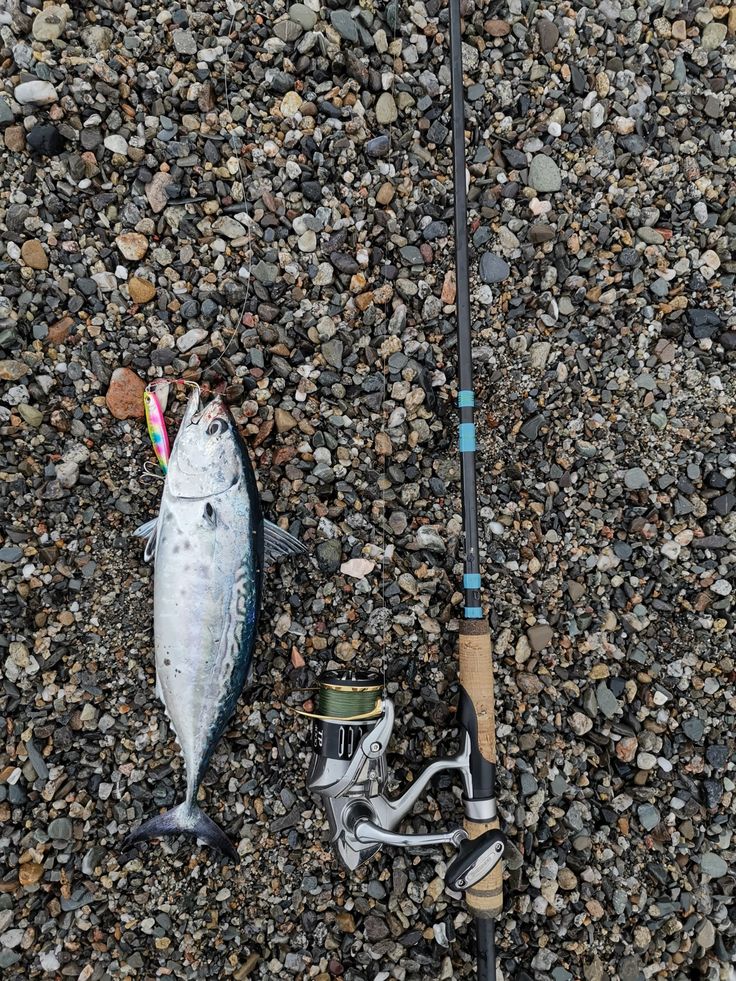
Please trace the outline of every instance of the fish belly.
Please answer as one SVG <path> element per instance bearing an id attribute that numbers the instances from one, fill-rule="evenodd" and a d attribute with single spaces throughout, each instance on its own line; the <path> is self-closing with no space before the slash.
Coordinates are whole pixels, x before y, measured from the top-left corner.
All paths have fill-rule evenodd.
<path id="1" fill-rule="evenodd" d="M 157 674 L 163 700 L 186 763 L 188 797 L 192 798 L 231 715 L 246 679 L 255 641 L 262 577 L 262 558 L 257 555 L 255 522 L 259 517 L 249 503 L 245 488 L 239 487 L 211 499 L 207 513 L 205 500 L 163 499 L 154 578 L 154 624 Z"/>

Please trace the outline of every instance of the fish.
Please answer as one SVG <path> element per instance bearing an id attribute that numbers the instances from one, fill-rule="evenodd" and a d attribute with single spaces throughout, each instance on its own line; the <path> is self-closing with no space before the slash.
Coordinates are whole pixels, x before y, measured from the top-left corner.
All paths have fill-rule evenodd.
<path id="1" fill-rule="evenodd" d="M 146 539 L 145 555 L 154 559 L 154 638 L 157 690 L 177 739 L 185 764 L 186 790 L 183 802 L 169 811 L 151 817 L 128 835 L 123 844 L 124 852 L 143 840 L 178 834 L 196 837 L 236 862 L 239 854 L 229 837 L 197 804 L 198 788 L 235 708 L 249 674 L 257 633 L 265 567 L 278 557 L 308 552 L 298 539 L 264 518 L 253 466 L 230 410 L 219 395 L 203 407 L 198 389 L 189 398 L 182 423 L 171 448 L 158 517 L 136 529 L 135 534 Z"/>
<path id="2" fill-rule="evenodd" d="M 149 386 L 144 392 L 143 396 L 145 413 L 148 431 L 155 454 L 164 476 L 167 472 L 170 453 L 170 444 L 163 411 L 159 400 L 154 390 Z"/>

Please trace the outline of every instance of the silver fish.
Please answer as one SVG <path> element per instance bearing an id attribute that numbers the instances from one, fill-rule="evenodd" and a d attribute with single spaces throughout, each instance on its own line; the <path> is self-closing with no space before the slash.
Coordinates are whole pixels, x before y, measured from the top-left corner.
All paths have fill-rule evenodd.
<path id="1" fill-rule="evenodd" d="M 135 534 L 147 538 L 146 557 L 154 557 L 154 629 L 157 689 L 177 738 L 185 763 L 187 783 L 185 801 L 173 809 L 148 820 L 125 838 L 124 850 L 145 839 L 181 833 L 197 837 L 237 861 L 237 853 L 230 839 L 196 804 L 197 791 L 214 751 L 230 719 L 247 678 L 255 642 L 260 608 L 264 566 L 278 556 L 307 551 L 294 537 L 263 518 L 256 481 L 248 453 L 226 404 L 217 396 L 202 410 L 198 391 L 193 392 L 172 449 L 158 517 L 137 529 Z"/>

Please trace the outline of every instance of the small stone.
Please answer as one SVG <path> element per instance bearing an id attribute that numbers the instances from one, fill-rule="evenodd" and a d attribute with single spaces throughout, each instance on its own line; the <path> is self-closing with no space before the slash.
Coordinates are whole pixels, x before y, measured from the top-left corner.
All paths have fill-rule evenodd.
<path id="1" fill-rule="evenodd" d="M 543 244 L 547 242 L 552 241 L 556 238 L 556 230 L 550 225 L 542 222 L 538 222 L 531 226 L 529 233 L 529 239 L 534 245 Z"/>
<path id="2" fill-rule="evenodd" d="M 547 341 L 538 341 L 531 346 L 529 354 L 530 367 L 535 370 L 543 370 L 546 366 L 551 350 L 551 343 Z"/>
<path id="3" fill-rule="evenodd" d="M 644 804 L 639 807 L 637 813 L 643 828 L 647 831 L 651 831 L 660 823 L 661 817 L 659 810 L 651 804 Z"/>
<path id="4" fill-rule="evenodd" d="M 495 38 L 499 38 L 507 36 L 511 31 L 511 25 L 505 21 L 498 19 L 489 19 L 484 22 L 484 29 L 487 34 Z"/>
<path id="5" fill-rule="evenodd" d="M 73 832 L 72 823 L 69 818 L 64 817 L 60 817 L 51 821 L 47 830 L 49 836 L 52 840 L 67 841 L 71 840 Z"/>
<path id="6" fill-rule="evenodd" d="M 245 237 L 247 233 L 246 227 L 239 221 L 229 216 L 222 216 L 213 222 L 212 226 L 212 230 L 218 234 L 232 240 Z"/>
<path id="7" fill-rule="evenodd" d="M 646 474 L 641 468 L 635 467 L 626 471 L 624 475 L 624 482 L 626 487 L 631 490 L 646 489 L 649 485 L 649 480 Z"/>
<path id="8" fill-rule="evenodd" d="M 106 403 L 112 415 L 117 419 L 138 418 L 143 418 L 145 414 L 143 398 L 146 383 L 127 367 L 119 367 L 113 372 L 108 390 L 106 394 Z"/>
<path id="9" fill-rule="evenodd" d="M 27 365 L 20 361 L 14 360 L 4 360 L 0 362 L 0 380 L 5 381 L 17 381 L 25 376 L 30 370 Z"/>
<path id="10" fill-rule="evenodd" d="M 704 734 L 704 724 L 698 717 L 692 717 L 682 722 L 682 729 L 686 736 L 693 742 L 697 743 L 701 742 Z"/>
<path id="11" fill-rule="evenodd" d="M 592 720 L 588 716 L 581 712 L 574 712 L 570 718 L 570 725 L 573 731 L 579 735 L 583 735 L 591 730 L 593 725 Z"/>
<path id="12" fill-rule="evenodd" d="M 601 682 L 596 689 L 596 698 L 600 711 L 608 718 L 613 718 L 620 710 L 620 705 L 619 701 L 605 682 Z"/>
<path id="13" fill-rule="evenodd" d="M 386 125 L 395 122 L 398 117 L 398 111 L 393 96 L 389 91 L 381 94 L 376 105 L 376 116 L 377 122 L 381 125 Z"/>
<path id="14" fill-rule="evenodd" d="M 536 26 L 542 52 L 547 53 L 553 51 L 557 44 L 560 34 L 559 30 L 554 22 L 548 18 L 541 16 Z"/>
<path id="15" fill-rule="evenodd" d="M 126 232 L 117 236 L 116 241 L 116 245 L 123 256 L 130 261 L 138 261 L 142 260 L 148 249 L 148 241 L 143 234 L 135 232 Z"/>
<path id="16" fill-rule="evenodd" d="M 557 880 L 560 888 L 566 891 L 571 891 L 578 887 L 577 878 L 572 870 L 566 867 L 562 867 L 559 871 Z"/>
<path id="17" fill-rule="evenodd" d="M 25 264 L 32 269 L 40 271 L 48 269 L 49 263 L 48 257 L 40 241 L 36 239 L 30 239 L 23 243 L 21 250 L 21 256 Z"/>
<path id="18" fill-rule="evenodd" d="M 281 101 L 280 110 L 282 115 L 286 118 L 293 117 L 300 109 L 303 103 L 303 99 L 296 90 L 287 93 Z"/>
<path id="19" fill-rule="evenodd" d="M 366 154 L 371 157 L 378 158 L 385 156 L 390 152 L 391 145 L 390 140 L 387 134 L 382 134 L 369 140 L 364 144 Z"/>
<path id="20" fill-rule="evenodd" d="M 482 282 L 489 284 L 499 283 L 506 279 L 510 273 L 510 268 L 507 262 L 503 259 L 495 254 L 490 252 L 486 252 L 481 256 L 479 264 L 479 274 Z"/>
<path id="21" fill-rule="evenodd" d="M 638 742 L 635 736 L 624 736 L 615 745 L 615 752 L 617 757 L 623 762 L 629 763 L 633 761 L 638 748 Z"/>
<path id="22" fill-rule="evenodd" d="M 33 862 L 28 862 L 20 866 L 19 875 L 19 880 L 21 885 L 25 887 L 39 882 L 43 876 L 44 870 L 41 864 Z"/>
<path id="23" fill-rule="evenodd" d="M 317 239 L 316 234 L 312 229 L 308 229 L 299 236 L 297 244 L 301 252 L 305 254 L 311 254 L 315 252 L 317 247 Z"/>
<path id="24" fill-rule="evenodd" d="M 700 259 L 701 263 L 714 270 L 718 270 L 721 265 L 721 260 L 717 252 L 711 249 L 708 249 L 702 253 Z"/>
<path id="25" fill-rule="evenodd" d="M 190 329 L 177 339 L 176 344 L 180 352 L 185 353 L 201 344 L 207 338 L 208 334 L 207 330 L 203 328 L 195 328 Z"/>
<path id="26" fill-rule="evenodd" d="M 173 30 L 172 38 L 175 50 L 180 54 L 193 55 L 197 53 L 197 41 L 191 31 L 180 29 Z"/>
<path id="27" fill-rule="evenodd" d="M 705 852 L 701 858 L 701 870 L 705 873 L 713 878 L 719 878 L 728 874 L 729 869 L 728 864 L 724 858 L 716 853 L 712 852 Z"/>
<path id="28" fill-rule="evenodd" d="M 154 284 L 144 278 L 133 276 L 128 282 L 128 288 L 130 296 L 133 302 L 140 305 L 150 302 L 156 295 L 156 288 Z"/>
<path id="29" fill-rule="evenodd" d="M 145 194 L 151 208 L 154 213 L 159 213 L 165 209 L 169 201 L 166 188 L 172 183 L 173 179 L 169 173 L 159 171 L 154 174 L 152 178 L 145 187 Z"/>
<path id="30" fill-rule="evenodd" d="M 19 125 L 14 125 L 6 128 L 4 132 L 4 141 L 7 149 L 14 153 L 20 153 L 24 151 L 26 147 L 26 135 L 23 126 Z"/>
<path id="31" fill-rule="evenodd" d="M 343 563 L 340 567 L 340 572 L 344 575 L 357 579 L 363 579 L 371 573 L 375 567 L 375 563 L 371 560 L 359 558 L 353 558 Z"/>
<path id="32" fill-rule="evenodd" d="M 52 5 L 46 7 L 35 16 L 32 28 L 33 37 L 39 41 L 53 41 L 60 38 L 66 26 L 68 8 Z"/>
<path id="33" fill-rule="evenodd" d="M 58 94 L 55 88 L 50 82 L 39 80 L 34 80 L 22 83 L 15 87 L 14 94 L 15 99 L 22 105 L 37 105 L 41 106 L 48 105 L 58 101 Z"/>
<path id="34" fill-rule="evenodd" d="M 318 544 L 315 550 L 316 559 L 320 570 L 326 574 L 332 575 L 338 571 L 342 557 L 342 548 L 338 539 L 329 539 Z"/>
<path id="35" fill-rule="evenodd" d="M 43 421 L 43 413 L 37 408 L 25 403 L 18 406 L 18 412 L 27 424 L 35 428 L 39 428 Z"/>
<path id="36" fill-rule="evenodd" d="M 559 191 L 562 184 L 561 172 L 553 159 L 545 154 L 537 154 L 533 158 L 528 170 L 528 185 L 541 193 L 549 193 Z"/>
<path id="37" fill-rule="evenodd" d="M 281 408 L 275 408 L 274 416 L 277 432 L 282 433 L 288 432 L 297 426 L 298 422 L 291 413 Z"/>
<path id="38" fill-rule="evenodd" d="M 379 189 L 376 195 L 376 200 L 379 205 L 384 206 L 388 205 L 392 200 L 395 194 L 395 187 L 389 182 L 385 182 Z"/>
<path id="39" fill-rule="evenodd" d="M 701 45 L 704 50 L 708 51 L 712 51 L 718 48 L 726 38 L 727 34 L 727 24 L 720 22 L 712 21 L 704 27 L 701 39 Z"/>
<path id="40" fill-rule="evenodd" d="M 306 31 L 312 31 L 316 24 L 318 19 L 318 14 L 305 5 L 297 2 L 289 7 L 288 12 L 290 19 L 301 26 Z"/>
<path id="41" fill-rule="evenodd" d="M 321 352 L 327 364 L 339 370 L 342 369 L 343 361 L 343 354 L 344 346 L 343 341 L 338 338 L 333 338 L 321 344 Z"/>
<path id="42" fill-rule="evenodd" d="M 343 8 L 339 8 L 330 12 L 330 21 L 333 27 L 343 39 L 353 43 L 358 42 L 358 31 L 354 20 L 349 11 Z"/>
<path id="43" fill-rule="evenodd" d="M 29 149 L 34 153 L 43 156 L 52 157 L 57 156 L 65 150 L 66 142 L 64 138 L 54 125 L 38 124 L 31 129 L 26 138 Z"/>
<path id="44" fill-rule="evenodd" d="M 112 153 L 121 156 L 127 156 L 129 147 L 126 139 L 120 134 L 114 133 L 104 138 L 104 147 Z"/>
<path id="45" fill-rule="evenodd" d="M 554 632 L 552 627 L 547 624 L 540 623 L 529 628 L 526 632 L 532 651 L 539 652 L 549 645 L 553 637 Z"/>
<path id="46" fill-rule="evenodd" d="M 79 477 L 79 465 L 73 461 L 64 461 L 56 465 L 56 477 L 62 487 L 66 489 L 70 489 L 75 486 Z"/>

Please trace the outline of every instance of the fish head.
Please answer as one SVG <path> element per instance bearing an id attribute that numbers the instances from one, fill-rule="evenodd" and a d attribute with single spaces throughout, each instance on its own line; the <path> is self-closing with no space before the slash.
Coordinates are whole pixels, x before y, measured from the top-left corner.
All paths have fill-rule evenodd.
<path id="1" fill-rule="evenodd" d="M 244 471 L 244 447 L 234 419 L 223 399 L 217 395 L 202 409 L 199 392 L 195 390 L 190 397 L 181 426 L 174 442 L 168 469 L 167 480 L 168 489 L 173 496 L 185 498 L 208 498 L 226 491 L 240 480 Z"/>

